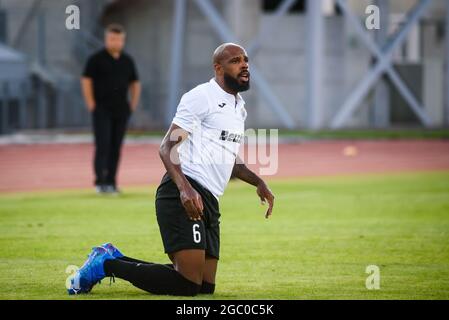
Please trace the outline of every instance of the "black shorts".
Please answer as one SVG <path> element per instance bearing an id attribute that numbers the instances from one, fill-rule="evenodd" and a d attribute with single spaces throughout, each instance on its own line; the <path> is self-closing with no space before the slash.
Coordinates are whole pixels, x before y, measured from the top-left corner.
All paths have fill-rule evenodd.
<path id="1" fill-rule="evenodd" d="M 190 220 L 181 202 L 179 190 L 168 174 L 165 174 L 156 192 L 156 215 L 164 247 L 165 253 L 169 254 L 186 249 L 204 249 L 207 255 L 219 259 L 220 237 L 219 231 L 220 217 L 218 201 L 211 192 L 206 189 L 193 179 L 187 176 L 186 177 L 194 189 L 201 195 L 203 203 L 204 209 L 203 213 L 204 217 L 201 221 L 196 221 Z"/>

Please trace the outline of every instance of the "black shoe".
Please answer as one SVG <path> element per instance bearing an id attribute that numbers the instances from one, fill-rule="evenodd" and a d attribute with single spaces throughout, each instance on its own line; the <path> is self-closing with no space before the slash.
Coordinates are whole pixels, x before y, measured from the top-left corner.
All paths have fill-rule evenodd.
<path id="1" fill-rule="evenodd" d="M 105 188 L 105 192 L 108 194 L 114 195 L 118 195 L 121 194 L 121 190 L 119 189 L 114 185 L 106 185 Z"/>
<path id="2" fill-rule="evenodd" d="M 106 192 L 106 186 L 104 185 L 96 185 L 95 188 L 97 194 L 105 194 Z"/>

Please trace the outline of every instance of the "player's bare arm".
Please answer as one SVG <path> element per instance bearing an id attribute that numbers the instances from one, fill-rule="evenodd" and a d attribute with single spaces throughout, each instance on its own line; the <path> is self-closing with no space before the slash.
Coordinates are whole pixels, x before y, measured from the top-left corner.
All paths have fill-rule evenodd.
<path id="1" fill-rule="evenodd" d="M 187 131 L 172 123 L 162 142 L 159 151 L 160 157 L 168 173 L 179 189 L 181 201 L 189 217 L 193 220 L 200 220 L 203 209 L 203 203 L 200 194 L 194 189 L 186 178 L 181 169 L 177 147 L 182 143 L 183 143 L 189 134 Z"/>
<path id="2" fill-rule="evenodd" d="M 237 159 L 233 167 L 232 176 L 233 176 L 252 185 L 257 187 L 257 191 L 256 191 L 258 195 L 261 200 L 262 204 L 268 202 L 269 205 L 264 218 L 268 218 L 271 216 L 274 204 L 274 200 L 275 198 L 273 194 L 265 182 L 258 176 L 253 172 L 238 158 Z"/>

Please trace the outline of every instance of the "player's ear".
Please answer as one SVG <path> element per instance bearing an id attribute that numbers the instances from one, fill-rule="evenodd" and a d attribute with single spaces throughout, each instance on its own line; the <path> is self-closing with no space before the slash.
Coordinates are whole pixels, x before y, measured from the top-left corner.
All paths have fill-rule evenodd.
<path id="1" fill-rule="evenodd" d="M 214 63 L 214 69 L 216 74 L 221 75 L 223 68 L 221 64 L 219 63 Z"/>

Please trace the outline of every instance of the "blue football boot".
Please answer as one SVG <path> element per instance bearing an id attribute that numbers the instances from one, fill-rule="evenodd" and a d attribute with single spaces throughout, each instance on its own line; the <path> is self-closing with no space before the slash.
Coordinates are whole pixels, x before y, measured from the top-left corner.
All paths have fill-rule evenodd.
<path id="1" fill-rule="evenodd" d="M 106 243 L 101 246 L 101 247 L 105 248 L 108 252 L 109 254 L 115 258 L 121 258 L 125 256 L 120 252 L 118 248 L 116 247 L 111 243 Z"/>
<path id="2" fill-rule="evenodd" d="M 105 274 L 103 265 L 106 260 L 111 260 L 115 259 L 105 248 L 101 247 L 95 247 L 82 267 L 76 272 L 75 276 L 71 279 L 71 283 L 70 288 L 67 289 L 69 295 L 88 293 L 92 290 L 93 286 L 102 280 L 106 276 Z"/>

